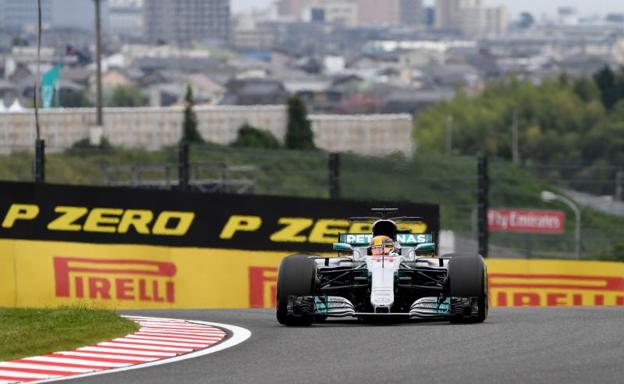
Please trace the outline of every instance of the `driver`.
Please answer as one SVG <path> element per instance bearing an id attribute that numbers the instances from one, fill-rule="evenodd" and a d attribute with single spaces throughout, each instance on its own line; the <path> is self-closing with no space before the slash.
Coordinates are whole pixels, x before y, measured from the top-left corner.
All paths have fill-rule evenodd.
<path id="1" fill-rule="evenodd" d="M 374 256 L 390 255 L 395 249 L 393 240 L 387 236 L 379 235 L 381 236 L 376 236 L 372 239 L 370 247 L 370 254 Z"/>

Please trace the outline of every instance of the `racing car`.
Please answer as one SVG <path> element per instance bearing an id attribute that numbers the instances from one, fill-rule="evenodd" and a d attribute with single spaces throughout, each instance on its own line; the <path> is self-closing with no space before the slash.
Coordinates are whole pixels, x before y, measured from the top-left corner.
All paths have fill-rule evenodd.
<path id="1" fill-rule="evenodd" d="M 432 234 L 415 234 L 408 230 L 400 230 L 401 224 L 420 221 L 417 217 L 387 217 L 388 209 L 380 209 L 381 218 L 350 218 L 354 222 L 370 222 L 372 233 L 348 233 L 339 235 L 339 242 L 333 244 L 333 249 L 338 252 L 337 257 L 325 257 L 308 255 L 292 255 L 283 259 L 278 270 L 276 307 L 278 323 L 288 326 L 305 326 L 334 317 L 353 317 L 363 321 L 413 319 L 447 319 L 452 322 L 479 323 L 484 321 L 488 314 L 488 303 L 487 268 L 482 257 L 477 254 L 453 254 L 440 256 L 435 252 L 436 245 Z"/>

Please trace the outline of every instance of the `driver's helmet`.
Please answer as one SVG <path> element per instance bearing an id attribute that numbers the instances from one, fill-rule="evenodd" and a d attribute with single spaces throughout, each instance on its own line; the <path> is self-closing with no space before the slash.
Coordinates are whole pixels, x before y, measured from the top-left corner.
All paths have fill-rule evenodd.
<path id="1" fill-rule="evenodd" d="M 394 242 L 390 237 L 382 235 L 374 237 L 371 242 L 370 249 L 371 255 L 375 256 L 388 255 L 394 250 Z"/>

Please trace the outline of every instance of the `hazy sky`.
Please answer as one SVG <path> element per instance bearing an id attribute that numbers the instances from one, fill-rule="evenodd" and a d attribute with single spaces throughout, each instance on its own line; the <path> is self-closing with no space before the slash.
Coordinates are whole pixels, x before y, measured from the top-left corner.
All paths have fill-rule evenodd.
<path id="1" fill-rule="evenodd" d="M 512 17 L 522 11 L 528 10 L 538 16 L 543 14 L 554 15 L 558 7 L 569 5 L 576 7 L 582 15 L 586 15 L 605 14 L 613 12 L 624 13 L 624 0 L 484 0 L 484 4 L 495 5 L 503 4 L 507 6 L 511 13 Z M 274 0 L 232 0 L 232 7 L 235 12 L 255 8 L 263 8 L 269 4 Z M 424 0 L 428 3 L 433 4 L 434 0 Z"/>

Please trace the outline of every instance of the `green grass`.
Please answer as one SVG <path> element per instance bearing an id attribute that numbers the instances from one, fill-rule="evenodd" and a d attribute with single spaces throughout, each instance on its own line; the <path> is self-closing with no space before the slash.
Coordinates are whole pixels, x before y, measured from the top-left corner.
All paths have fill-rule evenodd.
<path id="1" fill-rule="evenodd" d="M 112 311 L 92 309 L 77 307 L 65 307 L 54 309 L 16 309 L 0 308 L 0 361 L 4 361 L 24 357 L 71 349 L 112 338 L 124 336 L 138 330 L 138 325 L 117 315 Z"/>

